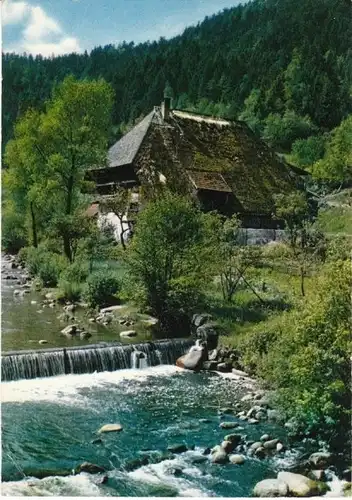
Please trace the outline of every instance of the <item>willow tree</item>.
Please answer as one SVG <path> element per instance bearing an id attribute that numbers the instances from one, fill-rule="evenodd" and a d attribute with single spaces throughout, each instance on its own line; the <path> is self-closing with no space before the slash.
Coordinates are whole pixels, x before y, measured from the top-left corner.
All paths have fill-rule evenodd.
<path id="1" fill-rule="evenodd" d="M 71 226 L 76 226 L 75 221 L 82 199 L 81 195 L 87 187 L 85 178 L 88 167 L 99 166 L 105 163 L 108 141 L 108 136 L 111 124 L 111 112 L 113 101 L 113 92 L 111 86 L 102 79 L 90 81 L 86 80 L 78 81 L 70 75 L 54 90 L 52 98 L 48 103 L 46 112 L 43 117 L 41 132 L 42 136 L 45 140 L 45 147 L 42 154 L 50 173 L 47 186 L 55 200 L 55 208 L 53 216 L 53 223 L 63 240 L 64 251 L 68 259 L 72 262 L 72 235 Z"/>
<path id="2" fill-rule="evenodd" d="M 82 211 L 82 193 L 87 190 L 86 172 L 90 166 L 104 166 L 108 143 L 108 136 L 111 124 L 111 112 L 113 100 L 113 90 L 103 79 L 90 81 L 86 80 L 79 81 L 70 76 L 54 89 L 52 97 L 48 102 L 44 113 L 29 112 L 17 123 L 15 139 L 8 145 L 6 153 L 7 162 L 9 166 L 9 194 L 22 191 L 22 201 L 27 199 L 32 216 L 33 244 L 37 243 L 35 220 L 32 209 L 38 200 L 42 201 L 42 207 L 46 212 L 46 222 L 56 235 L 62 238 L 64 251 L 69 261 L 73 260 L 72 242 L 77 239 L 79 228 L 76 223 Z"/>

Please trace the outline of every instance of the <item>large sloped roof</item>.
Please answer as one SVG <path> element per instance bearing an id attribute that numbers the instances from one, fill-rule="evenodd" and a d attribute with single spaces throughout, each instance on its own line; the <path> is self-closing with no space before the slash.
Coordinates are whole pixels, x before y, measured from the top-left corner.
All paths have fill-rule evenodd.
<path id="1" fill-rule="evenodd" d="M 108 152 L 108 167 L 116 167 L 124 165 L 131 164 L 139 150 L 140 147 L 152 121 L 154 116 L 154 111 L 152 111 L 138 124 L 125 135 L 110 148 Z"/>
<path id="2" fill-rule="evenodd" d="M 111 148 L 108 153 L 108 167 L 117 167 L 131 164 L 138 169 L 152 165 L 158 171 L 164 174 L 168 182 L 174 182 L 170 175 L 187 180 L 198 190 L 232 192 L 238 203 L 241 211 L 253 213 L 270 214 L 274 207 L 274 194 L 281 192 L 288 192 L 297 186 L 298 172 L 294 172 L 290 166 L 281 161 L 272 149 L 256 136 L 245 123 L 204 116 L 193 113 L 177 110 L 172 111 L 167 122 L 162 119 L 160 107 L 155 109 Z M 165 171 L 167 163 L 172 165 L 171 170 Z"/>

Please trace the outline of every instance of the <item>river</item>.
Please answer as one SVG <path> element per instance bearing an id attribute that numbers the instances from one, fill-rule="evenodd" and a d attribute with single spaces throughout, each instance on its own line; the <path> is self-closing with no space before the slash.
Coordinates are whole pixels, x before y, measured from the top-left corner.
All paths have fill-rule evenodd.
<path id="1" fill-rule="evenodd" d="M 124 369 L 91 373 L 59 374 L 55 376 L 2 382 L 2 496 L 212 496 L 245 497 L 250 495 L 256 483 L 265 478 L 276 477 L 277 471 L 287 468 L 299 454 L 307 451 L 307 446 L 301 442 L 292 449 L 283 427 L 264 421 L 255 425 L 237 419 L 235 410 L 228 414 L 221 410 L 225 407 L 234 408 L 246 392 L 244 387 L 228 375 L 202 372 L 197 374 L 180 369 L 172 364 L 148 366 L 148 354 L 142 369 Z M 14 284 L 6 280 L 3 296 L 3 349 L 10 350 L 37 347 L 38 339 L 48 338 L 67 347 L 68 340 L 58 337 L 58 329 L 62 327 L 57 317 L 57 310 L 48 308 L 39 314 L 37 304 L 31 304 L 37 295 L 29 294 L 17 299 L 13 297 Z M 232 432 L 240 433 L 243 437 L 242 453 L 246 459 L 243 465 L 226 464 L 220 465 L 212 463 L 210 456 L 204 454 L 205 450 L 222 442 L 225 435 Z M 279 439 L 286 445 L 286 451 L 259 459 L 247 453 L 250 441 L 257 441 L 264 433 Z M 75 468 L 85 460 L 105 468 L 106 475 L 102 484 L 102 475 L 74 474 Z M 118 433 L 98 434 L 98 430 L 107 423 L 120 423 L 124 429 Z M 188 450 L 178 454 L 166 455 L 168 446 L 185 444 Z M 219 427 L 224 420 L 234 422 L 241 426 L 231 431 Z M 153 363 L 171 363 L 171 358 L 161 356 Z M 340 493 L 332 481 L 334 492 Z"/>
<path id="2" fill-rule="evenodd" d="M 223 418 L 216 409 L 231 404 L 239 398 L 237 385 L 218 375 L 188 373 L 173 366 L 164 365 L 142 370 L 123 370 L 84 375 L 70 375 L 4 383 L 2 388 L 3 440 L 3 495 L 53 494 L 57 495 L 154 496 L 248 496 L 257 481 L 274 475 L 276 471 L 292 459 L 292 453 L 263 460 L 248 458 L 243 466 L 212 464 L 209 458 L 202 455 L 205 448 L 220 443 L 228 432 L 218 427 Z M 107 484 L 96 486 L 94 477 L 84 473 L 63 478 L 55 477 L 55 470 L 72 469 L 84 461 L 93 462 L 109 470 Z M 141 466 L 132 471 L 123 470 L 130 460 L 147 455 L 155 458 L 165 452 L 168 446 L 183 443 L 196 448 L 159 463 Z M 267 423 L 255 426 L 244 423 L 242 433 L 255 441 L 264 433 L 285 438 L 283 429 Z M 102 435 L 102 443 L 93 444 L 98 429 L 104 424 L 117 422 L 123 426 L 123 432 Z M 52 470 L 52 476 L 41 480 L 29 480 L 25 476 L 35 475 L 39 470 Z M 200 457 L 205 457 L 202 464 L 193 463 Z M 226 416 L 226 420 L 235 420 L 234 416 Z"/>

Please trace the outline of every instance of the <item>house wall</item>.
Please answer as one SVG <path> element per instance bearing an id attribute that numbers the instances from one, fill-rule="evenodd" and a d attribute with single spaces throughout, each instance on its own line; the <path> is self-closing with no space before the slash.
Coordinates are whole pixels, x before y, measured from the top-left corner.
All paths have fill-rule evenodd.
<path id="1" fill-rule="evenodd" d="M 123 230 L 128 230 L 124 234 L 124 239 L 126 240 L 128 239 L 129 231 L 128 232 L 129 226 L 126 214 L 123 216 L 122 225 L 119 218 L 113 213 L 111 212 L 106 214 L 99 213 L 98 218 L 98 227 L 102 230 L 105 226 L 109 226 L 113 228 L 114 239 L 115 238 L 117 242 L 121 242 L 120 237 Z"/>

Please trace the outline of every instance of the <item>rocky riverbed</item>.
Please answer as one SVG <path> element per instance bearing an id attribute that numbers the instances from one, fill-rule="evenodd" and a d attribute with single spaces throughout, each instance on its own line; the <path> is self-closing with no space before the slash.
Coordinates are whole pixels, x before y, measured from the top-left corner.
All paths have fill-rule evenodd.
<path id="1" fill-rule="evenodd" d="M 140 342 L 152 339 L 157 320 L 147 315 L 139 314 L 137 310 L 126 305 L 107 307 L 93 313 L 88 310 L 85 304 L 64 303 L 57 300 L 56 290 L 41 290 L 25 269 L 17 262 L 15 256 L 2 256 L 2 349 L 6 351 L 37 349 L 55 347 L 66 347 L 85 344 L 96 344 L 100 342 L 119 341 L 123 343 Z"/>

